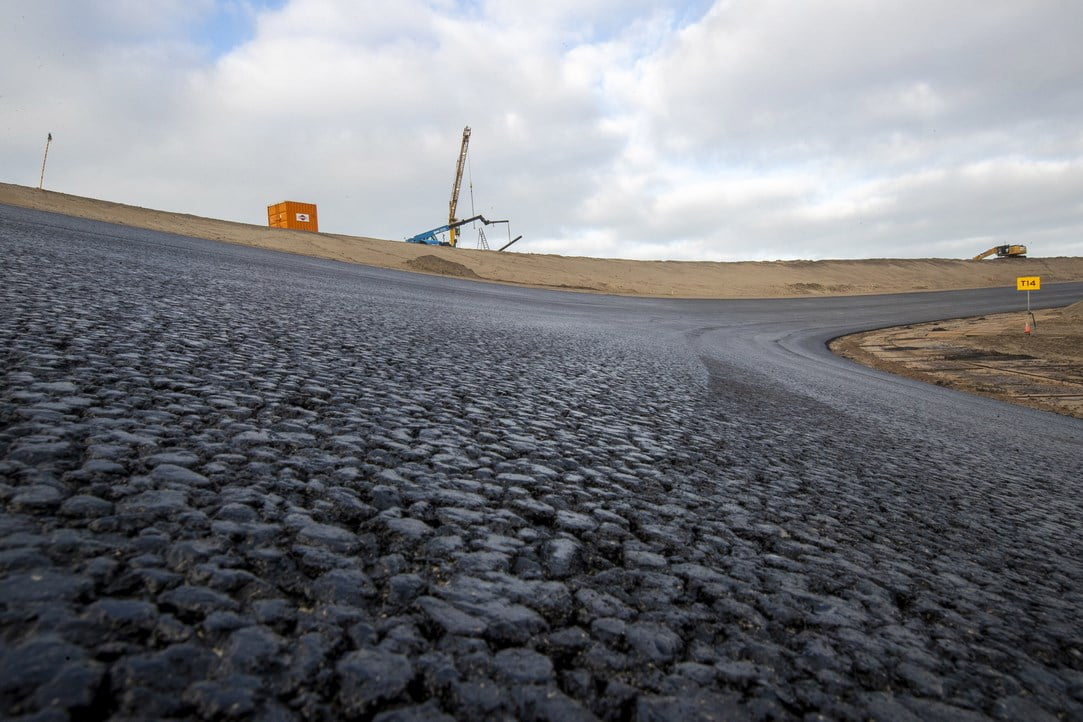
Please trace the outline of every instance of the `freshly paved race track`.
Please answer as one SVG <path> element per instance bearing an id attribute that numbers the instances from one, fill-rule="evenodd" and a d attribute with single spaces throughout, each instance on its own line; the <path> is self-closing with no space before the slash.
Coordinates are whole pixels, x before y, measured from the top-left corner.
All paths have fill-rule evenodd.
<path id="1" fill-rule="evenodd" d="M 823 342 L 849 330 L 1020 308 L 1014 289 L 876 297 L 758 301 L 671 301 L 563 294 L 396 273 L 0 207 L 0 477 L 0 717 L 99 718 L 618 719 L 1083 719 L 1083 541 L 1083 423 L 884 375 L 831 356 Z M 1083 299 L 1083 284 L 1051 286 L 1034 297 L 1043 306 Z"/>

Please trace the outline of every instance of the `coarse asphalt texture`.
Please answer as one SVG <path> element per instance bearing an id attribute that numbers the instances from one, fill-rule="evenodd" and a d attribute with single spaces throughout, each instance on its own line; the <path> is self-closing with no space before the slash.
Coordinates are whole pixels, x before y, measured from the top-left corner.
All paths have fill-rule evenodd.
<path id="1" fill-rule="evenodd" d="M 830 355 L 826 340 L 859 329 L 1015 309 L 1021 301 L 1013 289 L 871 297 L 741 301 L 669 301 L 549 292 L 372 269 L 0 206 L 0 499 L 0 717 L 38 720 L 192 718 L 436 720 L 443 719 L 1083 719 L 1083 422 L 891 377 Z M 1083 284 L 1063 284 L 1035 294 L 1035 305 L 1062 305 L 1083 298 Z"/>

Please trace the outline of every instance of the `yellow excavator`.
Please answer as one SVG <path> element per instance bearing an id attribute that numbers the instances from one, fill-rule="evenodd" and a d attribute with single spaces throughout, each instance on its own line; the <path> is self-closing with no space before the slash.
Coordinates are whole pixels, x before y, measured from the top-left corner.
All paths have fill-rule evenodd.
<path id="1" fill-rule="evenodd" d="M 994 255 L 998 258 L 1026 258 L 1027 250 L 1027 246 L 1020 244 L 1008 244 L 1004 245 L 995 246 L 974 257 L 973 260 L 981 260 Z"/>

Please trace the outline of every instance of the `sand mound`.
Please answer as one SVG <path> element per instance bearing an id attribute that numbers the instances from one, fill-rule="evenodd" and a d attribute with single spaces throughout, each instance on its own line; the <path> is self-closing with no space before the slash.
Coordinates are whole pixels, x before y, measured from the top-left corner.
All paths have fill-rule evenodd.
<path id="1" fill-rule="evenodd" d="M 1083 301 L 1080 301 L 1062 309 L 1060 315 L 1062 319 L 1083 320 Z"/>
<path id="2" fill-rule="evenodd" d="M 480 278 L 473 270 L 462 264 L 432 255 L 424 255 L 406 262 L 404 265 L 411 270 L 442 275 L 476 279 Z"/>

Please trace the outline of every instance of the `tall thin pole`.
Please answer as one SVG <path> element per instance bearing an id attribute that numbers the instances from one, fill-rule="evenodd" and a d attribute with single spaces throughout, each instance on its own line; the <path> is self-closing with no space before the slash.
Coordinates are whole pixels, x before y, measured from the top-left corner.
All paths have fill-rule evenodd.
<path id="1" fill-rule="evenodd" d="M 43 186 L 43 181 L 49 146 L 51 144 L 52 138 L 51 132 L 49 132 L 47 138 L 41 171 L 41 175 L 39 179 L 39 190 L 41 190 Z"/>

